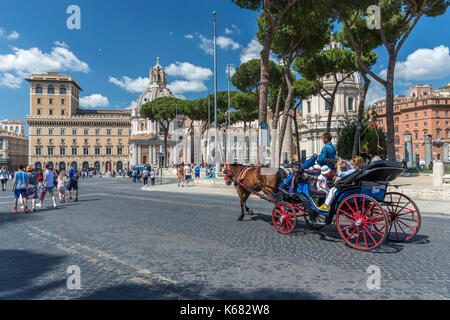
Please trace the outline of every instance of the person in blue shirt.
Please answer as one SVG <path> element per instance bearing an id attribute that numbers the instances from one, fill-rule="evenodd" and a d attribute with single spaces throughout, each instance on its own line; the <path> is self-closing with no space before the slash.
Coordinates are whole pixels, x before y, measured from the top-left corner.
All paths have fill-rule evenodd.
<path id="1" fill-rule="evenodd" d="M 6 191 L 7 183 L 7 182 L 9 178 L 9 172 L 5 165 L 0 171 L 0 178 L 2 186 L 2 191 Z"/>
<path id="2" fill-rule="evenodd" d="M 14 207 L 13 212 L 15 213 L 17 212 L 17 208 L 18 200 L 21 195 L 22 199 L 25 213 L 28 213 L 27 202 L 27 191 L 29 178 L 27 173 L 23 171 L 25 170 L 23 165 L 19 165 L 19 171 L 17 171 L 14 175 L 12 190 L 14 193 Z"/>
<path id="3" fill-rule="evenodd" d="M 198 164 L 194 167 L 195 173 L 195 178 L 199 179 L 200 177 L 200 172 L 201 168 L 200 164 Z"/>
<path id="4" fill-rule="evenodd" d="M 323 140 L 324 146 L 318 159 L 317 162 L 320 166 L 327 165 L 332 170 L 334 170 L 335 165 L 332 163 L 325 163 L 324 159 L 336 159 L 336 148 L 332 143 L 332 136 L 329 132 L 325 132 L 327 133 L 324 133 L 322 138 Z"/>

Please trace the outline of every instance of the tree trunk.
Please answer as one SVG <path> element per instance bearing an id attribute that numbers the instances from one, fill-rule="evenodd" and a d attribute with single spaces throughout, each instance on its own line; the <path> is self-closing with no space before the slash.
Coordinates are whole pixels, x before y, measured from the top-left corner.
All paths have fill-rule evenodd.
<path id="1" fill-rule="evenodd" d="M 355 155 L 360 155 L 360 142 L 361 126 L 363 118 L 365 107 L 365 102 L 367 94 L 370 84 L 370 79 L 368 78 L 366 73 L 360 68 L 360 73 L 364 80 L 364 84 L 363 93 L 358 109 L 357 120 L 357 124 L 355 132 L 354 144 L 353 146 L 352 157 L 357 156 Z"/>
<path id="2" fill-rule="evenodd" d="M 270 49 L 277 29 L 270 28 L 269 32 L 264 41 L 263 49 L 260 54 L 261 58 L 260 88 L 259 97 L 259 106 L 258 125 L 265 121 L 267 124 L 267 100 L 269 84 L 269 65 Z M 260 152 L 260 147 L 259 143 L 260 139 L 260 135 L 259 133 L 257 148 L 257 165 L 261 165 Z"/>
<path id="3" fill-rule="evenodd" d="M 335 90 L 331 96 L 330 107 L 327 120 L 326 132 L 329 133 L 330 133 L 331 129 L 332 115 L 334 110 L 335 96 L 335 91 L 337 91 L 336 88 Z"/>
<path id="4" fill-rule="evenodd" d="M 278 93 L 275 111 L 273 115 L 272 131 L 271 136 L 271 166 L 276 167 L 278 167 L 277 160 L 277 154 L 276 150 L 278 150 L 277 144 L 278 140 L 278 126 L 280 110 L 284 88 L 286 84 L 285 82 L 284 75 L 283 78 L 282 83 L 281 85 Z"/>
<path id="5" fill-rule="evenodd" d="M 169 126 L 167 125 L 164 132 L 164 165 L 167 169 L 168 165 L 168 160 L 167 156 L 168 152 L 167 151 L 168 142 Z"/>
<path id="6" fill-rule="evenodd" d="M 385 86 L 386 92 L 386 114 L 387 136 L 387 154 L 388 160 L 395 161 L 395 142 L 394 119 L 394 74 L 396 62 L 396 57 L 391 55 L 389 62 L 387 73 L 387 81 Z"/>
<path id="7" fill-rule="evenodd" d="M 278 157 L 278 163 L 280 163 L 281 159 L 282 147 L 286 129 L 287 123 L 288 118 L 294 91 L 294 89 L 292 85 L 291 79 L 289 77 L 290 65 L 289 63 L 285 68 L 285 80 L 288 87 L 288 95 L 286 99 L 284 108 L 283 112 L 283 116 L 280 129 L 279 135 L 280 135 L 279 139 L 278 148 L 276 156 Z"/>
<path id="8" fill-rule="evenodd" d="M 297 111 L 298 107 L 296 107 L 293 112 L 294 124 L 296 139 L 297 158 L 297 161 L 301 161 L 300 147 L 299 130 L 298 124 L 297 121 Z"/>

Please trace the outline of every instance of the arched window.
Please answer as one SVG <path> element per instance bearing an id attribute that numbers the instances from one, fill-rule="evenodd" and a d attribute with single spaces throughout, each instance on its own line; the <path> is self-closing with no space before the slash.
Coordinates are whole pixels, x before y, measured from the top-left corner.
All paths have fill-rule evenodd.
<path id="1" fill-rule="evenodd" d="M 60 88 L 60 94 L 66 94 L 66 87 L 63 85 L 61 85 Z"/>
<path id="2" fill-rule="evenodd" d="M 42 86 L 38 84 L 37 86 L 36 84 L 36 93 L 42 93 Z"/>
<path id="3" fill-rule="evenodd" d="M 82 166 L 82 170 L 84 171 L 88 171 L 89 169 L 89 163 L 87 162 L 83 162 Z"/>
<path id="4" fill-rule="evenodd" d="M 60 162 L 58 168 L 59 166 L 59 169 L 60 173 L 61 171 L 65 171 L 66 169 L 66 163 L 64 162 Z"/>
<path id="5" fill-rule="evenodd" d="M 123 169 L 123 163 L 120 161 L 118 161 L 117 164 L 117 171 L 122 171 Z"/>
<path id="6" fill-rule="evenodd" d="M 40 162 L 36 162 L 38 163 L 35 163 L 35 170 L 37 171 L 42 169 L 42 164 Z"/>
<path id="7" fill-rule="evenodd" d="M 95 169 L 96 171 L 100 171 L 100 162 L 96 161 L 94 164 Z"/>
<path id="8" fill-rule="evenodd" d="M 54 87 L 51 85 L 49 85 L 48 88 L 48 94 L 54 94 Z"/>
<path id="9" fill-rule="evenodd" d="M 72 166 L 75 168 L 77 168 L 77 162 L 72 162 L 71 165 Z"/>
<path id="10" fill-rule="evenodd" d="M 144 123 L 141 123 L 141 127 L 140 131 L 144 131 Z"/>

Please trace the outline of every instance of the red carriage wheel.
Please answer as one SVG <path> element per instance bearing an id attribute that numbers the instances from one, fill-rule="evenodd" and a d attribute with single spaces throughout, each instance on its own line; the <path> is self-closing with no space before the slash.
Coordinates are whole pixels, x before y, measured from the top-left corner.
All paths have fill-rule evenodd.
<path id="1" fill-rule="evenodd" d="M 291 233 L 295 229 L 296 223 L 296 212 L 294 208 L 291 204 L 287 203 L 278 203 L 273 210 L 272 219 L 275 226 L 277 230 L 281 233 L 286 234 Z"/>
<path id="2" fill-rule="evenodd" d="M 387 236 L 389 223 L 386 213 L 378 202 L 371 197 L 360 194 L 346 197 L 340 204 L 337 210 L 336 217 L 336 225 L 341 236 L 348 245 L 359 250 L 369 251 L 381 245 Z"/>
<path id="3" fill-rule="evenodd" d="M 388 235 L 388 239 L 391 241 L 398 242 L 407 241 L 413 238 L 419 230 L 421 225 L 421 218 L 419 210 L 414 201 L 407 196 L 403 194 L 395 192 L 390 192 L 385 195 L 384 203 L 383 201 L 384 208 L 388 216 L 390 223 Z"/>

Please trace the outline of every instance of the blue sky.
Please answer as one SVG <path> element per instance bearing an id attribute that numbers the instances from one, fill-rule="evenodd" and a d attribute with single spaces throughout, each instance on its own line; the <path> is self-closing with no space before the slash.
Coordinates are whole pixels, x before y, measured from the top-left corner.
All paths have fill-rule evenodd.
<path id="1" fill-rule="evenodd" d="M 180 97 L 191 99 L 205 96 L 208 90 L 213 91 L 213 59 L 211 43 L 213 32 L 212 11 L 217 11 L 218 58 L 218 90 L 227 90 L 226 64 L 238 66 L 242 62 L 258 56 L 259 45 L 255 39 L 257 13 L 239 8 L 227 0 L 168 0 L 164 1 L 148 0 L 111 1 L 71 0 L 5 0 L 0 3 L 0 119 L 24 119 L 29 110 L 28 83 L 22 79 L 32 72 L 59 71 L 73 75 L 83 88 L 82 96 L 84 108 L 116 109 L 129 107 L 147 86 L 149 69 L 155 65 L 157 55 L 169 74 L 169 87 Z M 422 83 L 433 83 L 437 88 L 450 82 L 450 17 L 450 11 L 443 16 L 434 19 L 426 18 L 421 21 L 405 44 L 399 55 L 399 67 L 396 94 L 405 94 L 409 84 Z M 66 25 L 68 5 L 77 4 L 81 10 L 81 30 L 69 30 Z M 377 50 L 380 58 L 375 70 L 380 74 L 387 64 L 384 47 Z M 369 102 L 383 96 L 383 89 L 375 84 L 369 93 Z"/>

